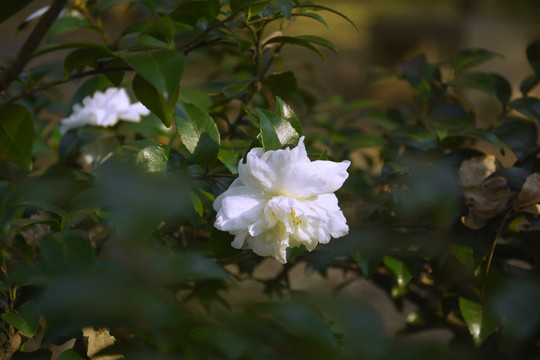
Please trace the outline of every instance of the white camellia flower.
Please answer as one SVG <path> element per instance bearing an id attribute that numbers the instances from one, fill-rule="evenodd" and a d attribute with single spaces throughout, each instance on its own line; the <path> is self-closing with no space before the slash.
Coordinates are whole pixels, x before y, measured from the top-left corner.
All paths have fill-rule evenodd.
<path id="1" fill-rule="evenodd" d="M 97 91 L 92 97 L 88 96 L 83 99 L 82 106 L 76 103 L 73 107 L 73 112 L 71 116 L 62 120 L 60 130 L 62 134 L 71 129 L 81 127 L 85 125 L 91 125 L 105 127 L 109 127 L 113 126 L 120 120 L 135 122 L 139 122 L 141 115 L 148 115 L 150 111 L 139 102 L 130 105 L 130 100 L 124 88 L 108 88 L 105 92 Z"/>
<path id="2" fill-rule="evenodd" d="M 338 199 L 333 193 L 341 187 L 348 176 L 347 170 L 351 161 L 336 162 L 328 161 L 312 161 L 308 158 L 302 136 L 297 148 L 264 152 L 262 148 L 254 148 L 247 155 L 246 162 L 239 162 L 239 176 L 224 193 L 217 197 L 214 203 L 214 209 L 218 212 L 214 226 L 218 229 L 233 234 L 235 238 L 231 245 L 236 248 L 252 249 L 257 254 L 263 256 L 272 256 L 282 263 L 286 263 L 286 248 L 304 245 L 310 251 L 314 249 L 318 243 L 327 244 L 332 237 L 336 238 L 346 235 L 349 230 L 344 216 L 338 205 Z"/>

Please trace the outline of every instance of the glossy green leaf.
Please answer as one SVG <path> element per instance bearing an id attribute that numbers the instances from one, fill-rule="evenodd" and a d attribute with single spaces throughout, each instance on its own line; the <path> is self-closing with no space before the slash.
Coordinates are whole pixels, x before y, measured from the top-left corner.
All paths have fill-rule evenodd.
<path id="1" fill-rule="evenodd" d="M 511 107 L 528 117 L 540 123 L 540 99 L 533 97 L 525 97 L 513 101 L 510 104 Z"/>
<path id="2" fill-rule="evenodd" d="M 492 74 L 480 72 L 467 72 L 458 74 L 453 80 L 449 82 L 449 86 L 477 89 L 487 94 L 502 103 L 507 103 L 511 96 L 511 87 L 508 81 L 503 77 L 497 74 Z"/>
<path id="3" fill-rule="evenodd" d="M 67 213 L 66 211 L 59 207 L 53 204 L 37 200 L 26 200 L 21 203 L 22 206 L 37 208 L 49 212 L 53 213 L 57 215 L 68 222 L 69 224 L 73 225 L 72 219 Z"/>
<path id="4" fill-rule="evenodd" d="M 396 279 L 397 286 L 399 290 L 392 294 L 395 296 L 400 294 L 400 290 L 405 288 L 412 278 L 412 275 L 408 269 L 405 263 L 399 260 L 389 256 L 384 256 L 383 261 L 384 265 L 393 273 Z"/>
<path id="5" fill-rule="evenodd" d="M 219 150 L 220 136 L 218 129 L 214 121 L 210 115 L 195 105 L 187 103 L 182 103 L 181 107 L 187 119 L 180 117 L 176 118 L 177 129 L 183 143 L 199 165 L 206 169 L 212 166 L 217 158 Z"/>
<path id="6" fill-rule="evenodd" d="M 526 53 L 528 61 L 533 71 L 537 78 L 540 78 L 540 40 L 537 40 L 527 46 Z"/>
<path id="7" fill-rule="evenodd" d="M 447 130 L 456 131 L 475 127 L 475 122 L 474 115 L 460 104 L 453 102 L 448 103 L 443 103 L 432 110 L 427 117 L 426 122 L 431 125 L 434 129 L 438 130 L 442 129 Z"/>
<path id="8" fill-rule="evenodd" d="M 154 38 L 163 42 L 171 47 L 174 41 L 175 33 L 175 26 L 173 21 L 169 16 L 164 16 L 150 24 L 140 33 L 139 37 L 146 35 Z"/>
<path id="9" fill-rule="evenodd" d="M 168 168 L 170 155 L 173 150 L 169 147 L 149 139 L 134 142 L 129 148 L 133 148 L 135 152 L 133 155 L 133 161 L 136 167 L 147 173 L 165 173 Z"/>
<path id="10" fill-rule="evenodd" d="M 134 93 L 139 101 L 153 113 L 158 116 L 166 127 L 170 127 L 174 118 L 174 112 L 176 101 L 174 95 L 171 100 L 165 99 L 161 92 L 160 92 L 150 83 L 137 74 L 132 81 L 132 88 Z"/>
<path id="11" fill-rule="evenodd" d="M 325 6 L 312 4 L 300 4 L 296 6 L 300 8 L 305 8 L 317 10 L 324 10 L 335 14 L 339 16 L 347 21 L 358 31 L 360 31 L 358 29 L 352 20 L 344 14 L 334 9 Z"/>
<path id="12" fill-rule="evenodd" d="M 2 116 L 0 120 L 0 159 L 10 161 L 28 170 L 32 167 L 32 149 L 34 136 L 34 124 L 31 113 L 24 106 L 17 104 L 11 104 L 1 108 Z"/>
<path id="13" fill-rule="evenodd" d="M 18 0 L 16 1 L 4 1 L 0 2 L 0 24 L 21 10 L 29 4 L 35 0 Z"/>
<path id="14" fill-rule="evenodd" d="M 284 146 L 297 146 L 300 136 L 300 135 L 287 119 L 285 119 L 276 114 L 264 109 L 256 109 L 260 119 L 261 138 L 263 147 L 265 151 L 272 150 L 276 150 L 281 148 Z"/>
<path id="15" fill-rule="evenodd" d="M 475 266 L 473 248 L 470 246 L 461 245 L 457 244 L 450 244 L 449 247 L 450 252 L 464 265 L 470 270 L 474 272 Z"/>
<path id="16" fill-rule="evenodd" d="M 496 57 L 500 57 L 500 55 L 491 51 L 480 48 L 474 48 L 472 49 L 467 49 L 462 51 L 457 55 L 451 59 L 450 64 L 451 67 L 456 73 L 481 64 L 492 59 Z"/>
<path id="17" fill-rule="evenodd" d="M 276 106 L 275 113 L 282 118 L 287 120 L 291 125 L 295 129 L 299 136 L 302 136 L 302 127 L 300 121 L 290 106 L 283 101 L 280 97 L 276 97 Z"/>
<path id="18" fill-rule="evenodd" d="M 291 17 L 293 6 L 293 4 L 291 0 L 272 0 L 272 4 L 277 7 L 285 19 L 289 20 Z"/>
<path id="19" fill-rule="evenodd" d="M 123 60 L 140 76 L 155 87 L 168 102 L 175 101 L 178 94 L 178 90 L 184 67 L 185 61 L 185 57 L 182 52 L 165 49 L 162 49 L 149 52 L 141 52 L 125 53 L 121 55 Z"/>
<path id="20" fill-rule="evenodd" d="M 32 302 L 27 302 L 19 308 L 12 312 L 6 312 L 1 315 L 1 319 L 13 326 L 25 336 L 30 338 L 34 336 L 39 326 L 39 311 L 36 304 Z"/>
<path id="21" fill-rule="evenodd" d="M 301 46 L 311 50 L 317 54 L 323 59 L 326 60 L 325 55 L 316 47 L 306 40 L 302 39 L 298 37 L 286 36 L 277 36 L 271 38 L 263 45 L 265 46 L 269 44 L 276 43 L 283 44 L 281 45 L 289 44 Z"/>
<path id="22" fill-rule="evenodd" d="M 482 304 L 460 297 L 459 302 L 461 313 L 467 325 L 476 347 L 480 347 L 491 334 L 496 330 L 500 323 L 490 315 Z"/>

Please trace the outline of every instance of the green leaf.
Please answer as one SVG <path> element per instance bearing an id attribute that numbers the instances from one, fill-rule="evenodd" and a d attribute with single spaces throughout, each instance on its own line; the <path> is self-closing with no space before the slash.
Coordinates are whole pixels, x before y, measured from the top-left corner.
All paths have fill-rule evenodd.
<path id="1" fill-rule="evenodd" d="M 54 22 L 49 31 L 48 36 L 48 40 L 51 41 L 57 36 L 66 32 L 78 30 L 82 28 L 98 30 L 96 27 L 85 18 L 75 17 L 60 17 Z"/>
<path id="2" fill-rule="evenodd" d="M 182 103 L 181 107 L 187 119 L 179 117 L 176 118 L 177 129 L 183 143 L 199 165 L 206 169 L 212 166 L 217 158 L 219 150 L 220 136 L 218 129 L 214 121 L 209 114 L 195 105 L 187 103 Z"/>
<path id="3" fill-rule="evenodd" d="M 319 15 L 315 13 L 300 13 L 294 14 L 293 12 L 292 16 L 295 17 L 307 17 L 315 20 L 319 22 L 324 25 L 328 30 L 329 28 L 329 27 L 326 21 Z"/>
<path id="4" fill-rule="evenodd" d="M 405 263 L 399 260 L 389 256 L 384 256 L 383 261 L 384 265 L 393 273 L 396 278 L 397 289 L 392 290 L 392 296 L 399 296 L 403 294 L 403 291 L 412 278 L 412 275 L 408 269 Z"/>
<path id="5" fill-rule="evenodd" d="M 508 102 L 511 96 L 511 87 L 508 81 L 503 77 L 497 74 L 492 74 L 480 72 L 459 73 L 453 80 L 449 82 L 449 86 L 471 88 L 479 90 L 485 93 L 504 104 Z"/>
<path id="6" fill-rule="evenodd" d="M 502 141 L 507 144 L 519 160 L 523 160 L 537 149 L 536 140 L 537 142 L 537 128 L 534 122 L 521 118 L 507 118 L 505 122 L 500 125 L 495 131 L 495 135 Z"/>
<path id="7" fill-rule="evenodd" d="M 411 84 L 411 86 L 426 98 L 429 99 L 433 98 L 436 94 L 436 90 L 438 90 L 438 85 L 441 81 L 441 76 L 439 68 L 429 63 L 424 55 L 420 55 L 409 61 L 402 62 L 396 65 L 396 68 L 401 72 L 401 76 Z"/>
<path id="8" fill-rule="evenodd" d="M 163 42 L 171 47 L 174 41 L 175 33 L 175 26 L 173 21 L 169 16 L 164 16 L 150 24 L 139 34 L 139 38 L 144 35 L 152 37 Z"/>
<path id="9" fill-rule="evenodd" d="M 283 101 L 280 97 L 276 97 L 276 106 L 275 113 L 282 118 L 287 120 L 291 125 L 295 129 L 299 136 L 302 136 L 302 127 L 300 121 L 290 106 Z"/>
<path id="10" fill-rule="evenodd" d="M 133 68 L 135 72 L 156 88 L 167 101 L 175 101 L 178 94 L 178 90 L 184 67 L 185 61 L 185 57 L 182 52 L 168 49 L 161 49 L 149 52 L 141 52 L 125 53 L 121 56 L 127 64 Z"/>
<path id="11" fill-rule="evenodd" d="M 298 39 L 303 40 L 323 46 L 329 49 L 335 53 L 336 55 L 338 54 L 338 50 L 336 46 L 331 42 L 323 38 L 317 36 L 307 35 L 300 35 L 295 37 Z"/>
<path id="12" fill-rule="evenodd" d="M 171 257 L 170 268 L 174 275 L 175 280 L 180 282 L 191 281 L 214 280 L 227 280 L 229 275 L 218 265 L 213 261 L 201 255 L 192 253 L 184 253 L 173 257 Z"/>
<path id="13" fill-rule="evenodd" d="M 527 95 L 531 90 L 537 86 L 540 80 L 539 79 L 535 74 L 532 74 L 527 77 L 521 82 L 520 86 L 520 90 L 522 94 L 523 97 L 527 97 Z"/>
<path id="14" fill-rule="evenodd" d="M 451 134 L 447 137 L 460 137 L 481 139 L 490 143 L 493 145 L 504 155 L 504 148 L 498 137 L 493 132 L 481 129 L 473 128 L 465 129 Z"/>
<path id="15" fill-rule="evenodd" d="M 170 14 L 170 16 L 174 21 L 195 27 L 202 19 L 204 23 L 208 24 L 219 14 L 220 6 L 219 0 L 208 0 L 204 1 L 198 0 L 190 0 L 180 3 Z"/>
<path id="16" fill-rule="evenodd" d="M 15 1 L 0 1 L 0 24 L 21 10 L 29 4 L 35 0 L 19 0 Z"/>
<path id="17" fill-rule="evenodd" d="M 290 145 L 291 146 L 297 146 L 300 136 L 300 135 L 287 119 L 283 118 L 277 114 L 276 114 L 264 109 L 256 109 L 260 119 L 260 124 L 262 144 L 265 151 L 272 150 L 277 150 L 284 146 Z"/>
<path id="18" fill-rule="evenodd" d="M 424 151 L 429 151 L 434 149 L 437 147 L 437 143 L 436 139 L 432 133 L 428 130 L 423 127 L 417 126 L 401 126 L 396 128 L 389 133 L 389 137 L 390 141 L 399 145 L 407 145 L 414 148 Z"/>
<path id="19" fill-rule="evenodd" d="M 537 78 L 540 78 L 540 40 L 537 40 L 527 46 L 526 52 L 527 58 L 532 69 Z"/>
<path id="20" fill-rule="evenodd" d="M 155 173 L 166 172 L 167 170 L 171 148 L 150 139 L 135 142 L 130 147 L 137 149 L 137 150 L 133 156 L 134 163 L 138 168 L 147 173 Z"/>
<path id="21" fill-rule="evenodd" d="M 285 44 L 289 44 L 302 46 L 313 51 L 317 54 L 323 59 L 326 60 L 325 55 L 316 47 L 312 45 L 309 41 L 302 39 L 298 37 L 286 36 L 277 36 L 269 39 L 263 46 L 274 43 L 279 43 L 283 45 Z"/>
<path id="22" fill-rule="evenodd" d="M 528 117 L 540 123 L 540 99 L 533 97 L 526 97 L 515 100 L 510 103 L 510 108 L 511 107 Z"/>
<path id="23" fill-rule="evenodd" d="M 21 205 L 28 207 L 32 207 L 36 208 L 53 213 L 61 217 L 61 218 L 66 220 L 69 224 L 74 225 L 72 220 L 70 216 L 62 209 L 56 205 L 41 201 L 33 200 L 26 200 L 21 203 Z"/>
<path id="24" fill-rule="evenodd" d="M 217 230 L 216 228 L 212 228 L 210 239 L 210 243 L 212 254 L 216 259 L 230 258 L 240 254 L 243 250 L 234 248 L 231 246 L 231 242 L 234 240 L 234 236 L 226 232 Z"/>
<path id="25" fill-rule="evenodd" d="M 34 336 L 39 326 L 39 311 L 36 304 L 32 302 L 27 302 L 18 309 L 12 312 L 3 313 L 1 316 L 2 320 L 3 320 L 13 326 L 25 336 L 30 338 Z"/>
<path id="26" fill-rule="evenodd" d="M 288 20 L 291 18 L 292 12 L 293 4 L 291 0 L 272 0 L 272 2 L 279 10 L 282 14 L 284 18 Z"/>
<path id="27" fill-rule="evenodd" d="M 462 264 L 466 266 L 469 270 L 474 271 L 475 267 L 473 252 L 473 247 L 469 246 L 454 244 L 450 244 L 449 249 L 453 256 L 457 258 Z"/>
<path id="28" fill-rule="evenodd" d="M 450 62 L 450 66 L 456 73 L 475 66 L 479 65 L 496 57 L 500 57 L 500 55 L 491 51 L 480 48 L 475 48 L 471 49 L 467 49 L 462 51 L 452 58 Z"/>
<path id="29" fill-rule="evenodd" d="M 173 120 L 176 100 L 174 95 L 171 100 L 166 100 L 162 94 L 150 83 L 146 81 L 143 77 L 136 75 L 133 80 L 132 85 L 133 92 L 139 101 L 153 113 L 158 116 L 166 127 L 170 127 Z"/>
<path id="30" fill-rule="evenodd" d="M 335 14 L 341 17 L 347 21 L 358 31 L 360 31 L 358 29 L 352 20 L 348 17 L 342 13 L 338 11 L 328 7 L 320 5 L 310 4 L 300 4 L 296 6 L 299 8 L 307 8 L 317 10 L 324 10 Z"/>
<path id="31" fill-rule="evenodd" d="M 488 314 L 484 306 L 476 302 L 460 297 L 459 298 L 459 304 L 462 315 L 469 329 L 476 347 L 480 347 L 485 341 L 496 329 L 499 325 L 498 321 Z"/>
<path id="32" fill-rule="evenodd" d="M 235 14 L 244 9 L 250 6 L 252 2 L 252 0 L 230 0 L 229 3 L 231 10 L 232 14 Z"/>
<path id="33" fill-rule="evenodd" d="M 475 127 L 474 115 L 468 111 L 459 103 L 443 103 L 431 111 L 425 121 L 437 130 L 443 129 L 445 130 L 456 131 Z"/>
<path id="34" fill-rule="evenodd" d="M 95 44 L 95 46 L 75 50 L 66 56 L 64 63 L 64 68 L 66 73 L 70 73 L 75 70 L 80 71 L 84 70 L 86 66 L 97 68 L 101 63 L 113 60 L 117 56 L 112 52 L 107 47 Z"/>
<path id="35" fill-rule="evenodd" d="M 85 360 L 85 358 L 76 353 L 74 350 L 69 349 L 61 353 L 57 358 L 57 360 Z"/>
<path id="36" fill-rule="evenodd" d="M 2 117 L 0 120 L 0 159 L 10 161 L 30 171 L 32 164 L 32 148 L 34 136 L 34 125 L 31 113 L 24 106 L 17 104 L 11 104 L 2 108 Z"/>
<path id="37" fill-rule="evenodd" d="M 293 72 L 287 70 L 287 72 L 272 74 L 266 77 L 262 82 L 263 85 L 269 88 L 272 93 L 276 96 L 286 96 L 297 91 L 298 87 L 297 80 Z"/>

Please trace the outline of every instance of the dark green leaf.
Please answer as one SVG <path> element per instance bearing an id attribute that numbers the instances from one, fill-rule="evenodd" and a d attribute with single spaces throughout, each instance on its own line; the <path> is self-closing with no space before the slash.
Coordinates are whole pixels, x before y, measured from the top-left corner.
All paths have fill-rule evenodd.
<path id="1" fill-rule="evenodd" d="M 74 225 L 71 218 L 64 210 L 57 206 L 53 204 L 41 201 L 35 200 L 28 200 L 22 202 L 21 205 L 29 207 L 37 208 L 45 211 L 53 213 L 59 216 L 63 219 L 65 220 L 72 225 Z"/>
<path id="2" fill-rule="evenodd" d="M 500 57 L 500 55 L 495 53 L 491 51 L 480 48 L 474 48 L 472 49 L 467 49 L 462 51 L 457 55 L 451 59 L 450 64 L 451 67 L 456 73 L 483 63 L 496 57 Z"/>
<path id="3" fill-rule="evenodd" d="M 315 20 L 319 22 L 324 25 L 327 29 L 329 29 L 328 25 L 324 19 L 319 15 L 315 13 L 300 13 L 294 14 L 293 12 L 292 16 L 295 17 L 307 17 Z"/>
<path id="4" fill-rule="evenodd" d="M 76 70 L 81 71 L 87 66 L 97 68 L 100 62 L 107 62 L 112 60 L 117 56 L 107 48 L 107 47 L 95 44 L 97 45 L 94 46 L 76 50 L 67 55 L 64 61 L 64 69 L 68 74 Z"/>
<path id="5" fill-rule="evenodd" d="M 474 116 L 459 103 L 443 103 L 434 109 L 425 120 L 437 130 L 442 129 L 456 131 L 473 127 L 475 127 Z"/>
<path id="6" fill-rule="evenodd" d="M 429 63 L 424 55 L 420 55 L 409 61 L 399 63 L 395 66 L 401 73 L 402 77 L 410 83 L 412 87 L 425 97 L 429 99 L 435 96 L 435 91 L 439 86 L 441 80 L 441 76 L 439 68 Z"/>
<path id="7" fill-rule="evenodd" d="M 538 98 L 530 97 L 525 97 L 513 101 L 510 104 L 511 107 L 520 112 L 526 116 L 540 123 L 540 101 Z"/>
<path id="8" fill-rule="evenodd" d="M 201 255 L 192 253 L 185 253 L 172 257 L 171 260 L 175 260 L 171 264 L 171 269 L 174 275 L 176 281 L 190 281 L 213 280 L 211 279 L 220 280 L 227 280 L 229 275 L 215 262 Z"/>
<path id="9" fill-rule="evenodd" d="M 244 9 L 250 6 L 253 1 L 251 0 L 230 0 L 229 3 L 231 10 L 232 14 L 235 14 Z"/>
<path id="10" fill-rule="evenodd" d="M 204 19 L 204 23 L 208 24 L 218 15 L 220 8 L 219 0 L 209 0 L 205 1 L 195 0 L 189 0 L 181 3 L 170 13 L 170 16 L 174 21 L 196 27 L 198 22 Z"/>
<path id="11" fill-rule="evenodd" d="M 164 49 L 147 52 L 125 53 L 121 56 L 127 64 L 133 68 L 135 72 L 156 88 L 167 101 L 175 101 L 178 94 L 178 90 L 184 67 L 185 61 L 185 57 L 182 52 Z"/>
<path id="12" fill-rule="evenodd" d="M 520 90 L 522 94 L 523 97 L 527 97 L 527 95 L 533 88 L 537 86 L 539 82 L 539 78 L 537 78 L 537 76 L 533 74 L 534 75 L 530 75 L 523 80 L 520 85 Z"/>
<path id="13" fill-rule="evenodd" d="M 489 176 L 486 180 L 493 178 L 500 177 L 505 178 L 508 182 L 509 187 L 515 191 L 520 191 L 526 179 L 531 173 L 524 169 L 516 167 L 510 167 L 508 168 L 503 168 L 496 171 Z"/>
<path id="14" fill-rule="evenodd" d="M 298 39 L 303 40 L 323 46 L 329 49 L 335 53 L 336 54 L 338 54 L 338 50 L 336 46 L 331 42 L 323 38 L 317 36 L 307 35 L 300 35 L 295 37 Z"/>
<path id="15" fill-rule="evenodd" d="M 4 1 L 0 2 L 0 24 L 10 17 L 15 14 L 29 4 L 35 0 L 19 0 L 15 1 Z"/>
<path id="16" fill-rule="evenodd" d="M 391 141 L 399 145 L 406 145 L 425 151 L 433 150 L 437 147 L 437 143 L 435 138 L 431 132 L 423 127 L 415 126 L 401 126 L 391 131 L 389 135 Z"/>
<path id="17" fill-rule="evenodd" d="M 495 130 L 495 135 L 510 147 L 518 159 L 522 160 L 528 156 L 537 149 L 536 140 L 537 142 L 537 128 L 534 122 L 521 118 L 509 118 Z"/>
<path id="18" fill-rule="evenodd" d="M 277 36 L 269 39 L 264 45 L 265 46 L 269 44 L 276 43 L 283 44 L 281 45 L 288 44 L 297 45 L 302 46 L 311 50 L 318 54 L 322 59 L 326 60 L 325 56 L 318 48 L 314 46 L 308 41 L 302 39 L 298 37 L 284 36 Z"/>
<path id="19" fill-rule="evenodd" d="M 13 312 L 8 312 L 1 315 L 1 319 L 13 326 L 18 330 L 25 336 L 30 338 L 34 336 L 39 326 L 39 312 L 36 304 L 32 302 L 27 302 L 18 309 Z"/>
<path id="20" fill-rule="evenodd" d="M 234 239 L 234 236 L 226 232 L 217 230 L 216 228 L 212 228 L 210 243 L 212 254 L 216 259 L 230 258 L 240 254 L 242 250 L 231 247 L 231 243 Z"/>
<path id="21" fill-rule="evenodd" d="M 0 159 L 10 161 L 28 170 L 32 167 L 32 147 L 34 136 L 34 124 L 31 113 L 24 106 L 17 104 L 11 104 L 2 108 L 2 117 L 0 120 Z"/>
<path id="22" fill-rule="evenodd" d="M 187 103 L 182 103 L 182 109 L 187 119 L 179 117 L 176 118 L 177 129 L 183 143 L 193 156 L 196 161 L 205 169 L 213 165 L 219 152 L 220 136 L 218 129 L 214 121 L 209 114 L 195 105 Z"/>
<path id="23" fill-rule="evenodd" d="M 482 304 L 460 297 L 459 300 L 459 304 L 462 315 L 469 329 L 476 347 L 480 347 L 485 341 L 496 329 L 499 325 L 499 322 L 488 313 Z"/>
<path id="24" fill-rule="evenodd" d="M 150 83 L 146 81 L 143 77 L 136 75 L 132 83 L 132 89 L 138 100 L 154 114 L 159 117 L 165 126 L 170 127 L 174 117 L 174 112 L 176 100 L 174 95 L 171 100 L 166 100 L 162 94 Z"/>
<path id="25" fill-rule="evenodd" d="M 61 353 L 57 358 L 57 360 L 85 360 L 85 358 L 76 353 L 74 350 L 69 349 Z"/>
<path id="26" fill-rule="evenodd" d="M 272 74 L 266 77 L 262 82 L 262 84 L 270 89 L 275 96 L 286 96 L 297 91 L 298 89 L 297 80 L 293 72 L 287 71 L 288 72 Z"/>
<path id="27" fill-rule="evenodd" d="M 346 20 L 358 31 L 360 31 L 358 29 L 352 20 L 348 17 L 342 13 L 338 11 L 328 7 L 320 5 L 310 4 L 300 4 L 296 7 L 303 8 L 307 8 L 317 10 L 323 10 L 331 12 L 341 17 Z"/>
<path id="28" fill-rule="evenodd" d="M 460 137 L 481 139 L 490 143 L 493 145 L 504 155 L 504 149 L 500 141 L 497 136 L 493 132 L 481 129 L 473 128 L 469 128 L 471 129 L 466 129 L 456 132 L 449 134 L 448 137 L 455 137 L 453 136 Z"/>
<path id="29" fill-rule="evenodd" d="M 97 76 L 88 80 L 81 85 L 78 89 L 73 96 L 70 105 L 70 109 L 76 104 L 82 104 L 83 99 L 88 96 L 92 96 L 98 90 L 103 92 L 107 89 L 113 85 L 107 77 L 103 76 Z"/>
<path id="30" fill-rule="evenodd" d="M 292 12 L 293 4 L 291 0 L 272 0 L 272 4 L 274 4 L 279 10 L 282 14 L 285 19 L 289 20 L 291 16 Z"/>
<path id="31" fill-rule="evenodd" d="M 502 103 L 507 103 L 511 96 L 511 87 L 508 81 L 500 75 L 480 72 L 459 73 L 453 80 L 448 83 L 450 86 L 476 89 L 482 91 Z"/>
<path id="32" fill-rule="evenodd" d="M 163 42 L 171 47 L 174 41 L 175 33 L 175 26 L 173 21 L 169 16 L 164 16 L 150 24 L 140 33 L 139 37 L 146 35 L 154 38 Z"/>
<path id="33" fill-rule="evenodd" d="M 97 28 L 85 18 L 79 17 L 59 17 L 54 23 L 51 27 L 49 31 L 48 36 L 49 41 L 53 39 L 57 36 L 64 33 L 71 31 L 77 30 L 82 28 L 93 29 L 97 30 Z"/>
<path id="34" fill-rule="evenodd" d="M 527 46 L 526 52 L 527 58 L 532 69 L 537 78 L 540 78 L 540 40 L 537 40 Z"/>
<path id="35" fill-rule="evenodd" d="M 257 109 L 257 112 L 260 118 L 260 124 L 262 144 L 265 151 L 279 149 L 284 146 L 297 146 L 300 136 L 300 135 L 287 119 L 285 119 L 276 114 L 264 109 Z"/>

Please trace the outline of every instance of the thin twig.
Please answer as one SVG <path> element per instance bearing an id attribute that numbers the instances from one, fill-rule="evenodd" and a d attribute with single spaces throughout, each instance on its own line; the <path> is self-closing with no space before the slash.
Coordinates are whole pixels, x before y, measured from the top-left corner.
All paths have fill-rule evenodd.
<path id="1" fill-rule="evenodd" d="M 25 91 L 8 99 L 0 104 L 0 108 L 1 108 L 20 99 L 24 98 L 35 93 L 73 80 L 80 79 L 85 77 L 105 74 L 110 72 L 123 71 L 129 71 L 133 70 L 129 67 L 111 67 L 111 68 L 91 70 L 70 75 L 66 77 L 42 84 L 40 85 Z"/>
<path id="2" fill-rule="evenodd" d="M 47 12 L 42 16 L 33 30 L 24 43 L 16 57 L 0 76 L 0 93 L 4 92 L 11 83 L 17 78 L 31 58 L 35 50 L 65 5 L 67 0 L 54 0 Z"/>

